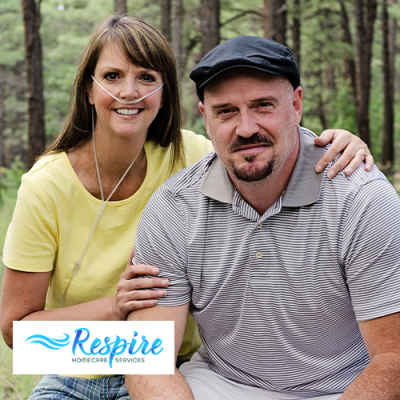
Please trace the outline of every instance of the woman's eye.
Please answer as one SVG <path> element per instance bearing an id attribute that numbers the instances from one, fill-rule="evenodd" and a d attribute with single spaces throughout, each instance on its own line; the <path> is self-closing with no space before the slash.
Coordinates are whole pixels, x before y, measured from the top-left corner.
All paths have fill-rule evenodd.
<path id="1" fill-rule="evenodd" d="M 116 73 L 107 73 L 104 78 L 110 81 L 113 81 L 117 79 L 118 78 L 118 74 Z"/>
<path id="2" fill-rule="evenodd" d="M 142 75 L 142 80 L 146 82 L 155 82 L 155 78 L 151 75 L 149 74 L 146 74 Z"/>

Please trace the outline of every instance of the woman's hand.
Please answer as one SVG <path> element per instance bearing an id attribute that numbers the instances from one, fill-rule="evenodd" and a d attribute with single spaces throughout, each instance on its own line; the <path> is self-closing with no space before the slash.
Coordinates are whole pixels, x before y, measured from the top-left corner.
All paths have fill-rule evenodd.
<path id="1" fill-rule="evenodd" d="M 157 304 L 157 298 L 166 296 L 166 289 L 151 290 L 154 288 L 167 287 L 169 283 L 167 279 L 163 278 L 149 278 L 137 277 L 141 275 L 150 275 L 157 276 L 160 270 L 156 267 L 142 264 L 133 265 L 132 261 L 134 254 L 132 250 L 126 269 L 122 275 L 117 286 L 117 293 L 114 299 L 113 306 L 113 311 L 118 320 L 126 320 L 129 313 L 134 310 L 151 307 Z"/>
<path id="2" fill-rule="evenodd" d="M 325 168 L 336 156 L 339 152 L 343 151 L 343 153 L 337 161 L 329 170 L 327 174 L 330 179 L 336 176 L 338 172 L 344 168 L 344 172 L 347 176 L 353 173 L 364 160 L 365 162 L 365 170 L 370 171 L 374 163 L 374 160 L 366 144 L 358 137 L 345 130 L 339 129 L 330 129 L 324 131 L 321 136 L 314 139 L 315 144 L 318 146 L 323 146 L 329 143 L 333 143 L 318 163 L 316 167 L 316 172 L 322 172 Z"/>

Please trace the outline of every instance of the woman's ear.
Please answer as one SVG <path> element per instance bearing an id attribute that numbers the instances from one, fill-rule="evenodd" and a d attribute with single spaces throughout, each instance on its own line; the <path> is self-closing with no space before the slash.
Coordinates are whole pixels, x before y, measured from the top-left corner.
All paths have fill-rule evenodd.
<path id="1" fill-rule="evenodd" d="M 89 84 L 87 87 L 86 91 L 87 91 L 88 100 L 91 105 L 94 105 L 94 102 L 92 90 L 92 84 Z"/>

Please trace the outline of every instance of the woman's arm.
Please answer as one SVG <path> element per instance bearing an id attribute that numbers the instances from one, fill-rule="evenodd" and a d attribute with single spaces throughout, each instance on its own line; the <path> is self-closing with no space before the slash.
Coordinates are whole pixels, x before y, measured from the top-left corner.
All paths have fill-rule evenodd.
<path id="1" fill-rule="evenodd" d="M 49 283 L 51 272 L 24 272 L 5 268 L 1 293 L 0 314 L 0 324 L 3 337 L 8 346 L 12 349 L 13 343 L 13 321 L 42 320 L 46 321 L 69 320 L 91 320 L 95 321 L 110 320 L 118 321 L 126 319 L 129 312 L 156 305 L 156 298 L 165 296 L 165 290 L 142 290 L 148 288 L 168 286 L 168 281 L 160 278 L 136 278 L 137 275 L 158 275 L 158 268 L 144 265 L 132 265 L 130 261 L 126 270 L 121 276 L 116 295 L 68 307 L 49 310 L 44 310 L 47 290 Z"/>
<path id="2" fill-rule="evenodd" d="M 333 178 L 343 168 L 346 175 L 351 175 L 365 159 L 365 170 L 370 171 L 374 163 L 373 157 L 370 152 L 366 144 L 358 137 L 345 130 L 339 129 L 330 129 L 324 131 L 321 136 L 314 139 L 315 144 L 318 146 L 323 146 L 329 143 L 333 143 L 318 163 L 316 167 L 316 172 L 322 172 L 329 163 L 341 152 L 343 153 L 333 166 L 328 170 L 328 177 Z"/>

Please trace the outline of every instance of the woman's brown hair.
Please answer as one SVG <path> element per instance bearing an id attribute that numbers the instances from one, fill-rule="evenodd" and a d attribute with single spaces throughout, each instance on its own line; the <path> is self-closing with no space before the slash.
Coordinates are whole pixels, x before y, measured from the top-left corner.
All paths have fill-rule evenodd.
<path id="1" fill-rule="evenodd" d="M 132 63 L 161 73 L 164 84 L 163 89 L 163 105 L 149 128 L 147 135 L 147 140 L 154 141 L 163 147 L 172 146 L 171 170 L 177 163 L 183 166 L 183 148 L 181 130 L 181 115 L 179 95 L 179 88 L 175 58 L 170 46 L 164 37 L 156 30 L 146 23 L 136 18 L 129 16 L 111 15 L 103 20 L 94 31 L 84 52 L 79 66 L 72 91 L 68 114 L 63 129 L 44 153 L 66 151 L 73 148 L 82 141 L 90 139 L 92 130 L 91 113 L 91 106 L 87 97 L 87 88 L 92 82 L 91 75 L 94 75 L 94 71 L 101 52 L 105 44 L 112 43 L 121 48 Z"/>

